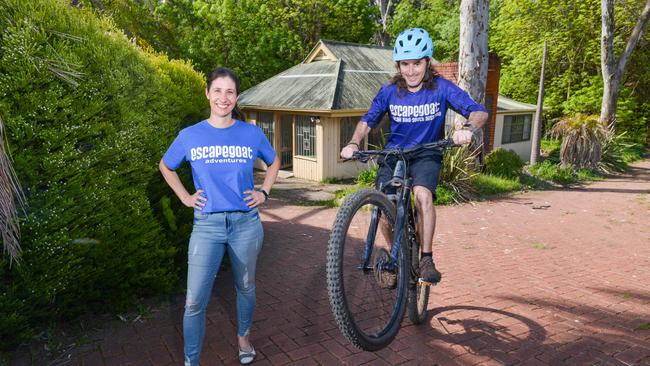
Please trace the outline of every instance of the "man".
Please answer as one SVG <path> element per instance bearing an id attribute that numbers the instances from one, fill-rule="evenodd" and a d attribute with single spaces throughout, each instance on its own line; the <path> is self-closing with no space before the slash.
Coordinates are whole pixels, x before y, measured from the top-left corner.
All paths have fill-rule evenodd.
<path id="1" fill-rule="evenodd" d="M 443 137 L 446 112 L 448 107 L 468 119 L 463 129 L 455 131 L 452 138 L 456 144 L 466 144 L 470 142 L 474 131 L 482 127 L 489 117 L 485 108 L 471 99 L 469 95 L 451 82 L 439 76 L 431 67 L 430 62 L 433 51 L 433 41 L 425 30 L 420 28 L 411 28 L 400 33 L 395 42 L 392 59 L 397 63 L 398 72 L 387 84 L 383 85 L 374 99 L 368 113 L 364 115 L 358 123 L 350 142 L 341 151 L 341 158 L 349 159 L 359 149 L 361 141 L 366 137 L 370 129 L 377 126 L 385 113 L 389 113 L 391 125 L 391 132 L 386 148 L 405 148 L 438 140 Z M 411 158 L 408 163 L 410 175 L 413 179 L 413 190 L 419 219 L 417 228 L 422 245 L 420 264 L 420 277 L 426 282 L 435 283 L 441 281 L 441 273 L 436 270 L 432 255 L 432 242 L 436 220 L 434 205 L 436 188 L 442 162 L 442 155 L 434 151 L 426 151 Z M 377 187 L 391 179 L 396 160 L 386 159 L 381 160 L 376 182 Z"/>

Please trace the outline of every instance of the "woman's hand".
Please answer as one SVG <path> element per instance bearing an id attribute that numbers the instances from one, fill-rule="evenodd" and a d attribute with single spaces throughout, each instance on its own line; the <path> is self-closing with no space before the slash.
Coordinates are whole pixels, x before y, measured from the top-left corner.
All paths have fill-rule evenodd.
<path id="1" fill-rule="evenodd" d="M 207 202 L 207 198 L 200 195 L 204 192 L 201 188 L 195 192 L 195 193 L 191 195 L 187 195 L 183 200 L 182 198 L 182 202 L 185 206 L 200 210 L 201 209 L 205 206 L 205 202 Z"/>
<path id="2" fill-rule="evenodd" d="M 244 198 L 248 207 L 253 208 L 254 208 L 263 203 L 266 201 L 266 196 L 262 192 L 255 190 L 247 190 L 243 192 L 246 196 Z"/>

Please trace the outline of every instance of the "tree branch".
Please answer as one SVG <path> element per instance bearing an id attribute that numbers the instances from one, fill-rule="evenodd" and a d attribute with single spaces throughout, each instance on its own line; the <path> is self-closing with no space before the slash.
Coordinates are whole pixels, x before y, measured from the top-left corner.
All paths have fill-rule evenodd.
<path id="1" fill-rule="evenodd" d="M 644 8 L 636 24 L 631 33 L 624 50 L 621 55 L 617 63 L 616 73 L 619 78 L 623 75 L 627 62 L 633 50 L 637 44 L 643 33 L 644 29 L 647 24 L 650 17 L 650 0 L 647 0 Z"/>

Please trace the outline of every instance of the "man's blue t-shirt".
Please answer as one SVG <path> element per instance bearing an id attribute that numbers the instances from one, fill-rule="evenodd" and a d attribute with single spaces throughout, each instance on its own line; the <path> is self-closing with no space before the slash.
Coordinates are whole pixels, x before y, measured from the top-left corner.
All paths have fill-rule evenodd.
<path id="1" fill-rule="evenodd" d="M 485 107 L 473 101 L 467 93 L 448 80 L 438 76 L 436 80 L 436 88 L 433 90 L 423 87 L 415 93 L 407 91 L 398 94 L 397 84 L 384 84 L 375 97 L 369 110 L 361 119 L 372 128 L 377 126 L 386 112 L 390 113 L 391 133 L 386 148 L 405 148 L 420 144 L 437 141 L 442 138 L 447 109 L 448 107 L 467 118 L 471 112 L 480 111 L 486 112 Z"/>
<path id="2" fill-rule="evenodd" d="M 271 164 L 275 158 L 275 151 L 259 127 L 237 120 L 228 128 L 215 128 L 205 120 L 181 130 L 163 157 L 163 161 L 169 169 L 176 170 L 184 160 L 190 162 L 195 189 L 203 189 L 207 201 L 201 212 L 205 213 L 231 211 L 250 211 L 244 200 L 244 191 L 254 189 L 253 174 L 254 161 L 259 157 L 267 164 Z"/>

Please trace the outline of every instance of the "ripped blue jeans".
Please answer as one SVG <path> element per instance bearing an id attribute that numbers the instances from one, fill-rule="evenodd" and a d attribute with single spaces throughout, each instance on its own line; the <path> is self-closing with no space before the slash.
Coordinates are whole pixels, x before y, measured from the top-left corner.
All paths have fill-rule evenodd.
<path id="1" fill-rule="evenodd" d="M 258 210 L 254 209 L 248 212 L 223 212 L 206 214 L 195 213 L 193 229 L 190 239 L 188 251 L 188 266 L 187 289 L 183 322 L 185 366 L 198 366 L 205 330 L 205 314 L 213 284 L 225 252 L 227 251 L 230 260 L 235 282 L 238 326 L 238 336 L 244 336 L 249 333 L 256 301 L 255 282 L 256 261 L 262 245 L 263 231 Z"/>

